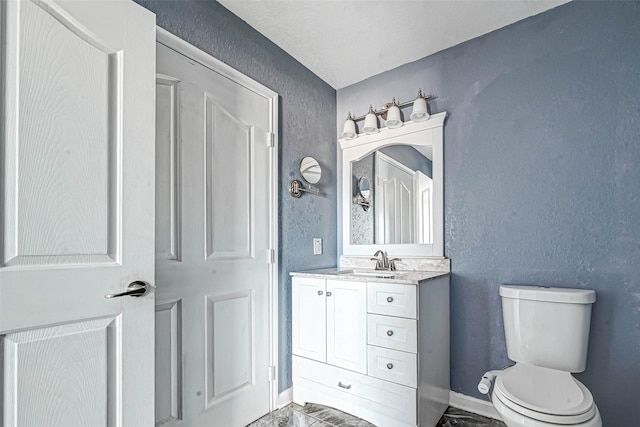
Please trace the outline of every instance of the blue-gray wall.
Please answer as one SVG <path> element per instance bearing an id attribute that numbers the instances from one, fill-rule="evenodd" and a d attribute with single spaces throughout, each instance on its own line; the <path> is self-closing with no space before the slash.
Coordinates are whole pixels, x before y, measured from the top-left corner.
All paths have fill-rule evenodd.
<path id="1" fill-rule="evenodd" d="M 350 111 L 363 115 L 369 104 L 382 105 L 394 96 L 403 101 L 413 98 L 418 87 L 439 97 L 431 103 L 432 112 L 448 111 L 445 133 L 445 252 L 452 259 L 451 304 L 451 384 L 454 391 L 481 398 L 475 388 L 482 372 L 507 365 L 498 286 L 503 283 L 534 284 L 595 289 L 598 297 L 593 309 L 587 371 L 577 376 L 592 392 L 607 426 L 637 425 L 640 419 L 640 174 L 640 3 L 634 1 L 612 2 L 573 2 L 338 91 L 338 124 Z"/>
<path id="2" fill-rule="evenodd" d="M 291 312 L 290 271 L 334 266 L 336 262 L 336 142 L 335 137 L 336 91 L 278 47 L 215 1 L 203 1 L 135 0 L 156 14 L 158 25 L 224 62 L 278 93 L 280 97 L 279 198 L 279 260 L 280 264 L 279 303 L 279 385 L 281 391 L 291 386 Z M 299 161 L 306 156 L 314 156 L 323 167 L 322 178 L 318 185 L 323 193 L 320 197 L 305 195 L 297 200 L 288 194 L 288 182 L 294 178 L 299 179 Z M 324 242 L 324 255 L 313 256 L 313 237 L 321 237 Z"/>

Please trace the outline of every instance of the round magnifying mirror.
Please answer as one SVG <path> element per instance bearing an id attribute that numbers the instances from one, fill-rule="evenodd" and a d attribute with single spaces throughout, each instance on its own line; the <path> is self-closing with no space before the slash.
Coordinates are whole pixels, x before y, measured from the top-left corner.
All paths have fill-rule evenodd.
<path id="1" fill-rule="evenodd" d="M 364 200 L 368 200 L 371 195 L 371 191 L 370 184 L 369 180 L 365 177 L 361 177 L 358 181 L 358 187 L 360 195 Z"/>
<path id="2" fill-rule="evenodd" d="M 321 168 L 317 160 L 312 157 L 306 157 L 301 160 L 300 166 L 300 173 L 304 180 L 310 184 L 314 184 L 318 183 L 321 177 Z"/>

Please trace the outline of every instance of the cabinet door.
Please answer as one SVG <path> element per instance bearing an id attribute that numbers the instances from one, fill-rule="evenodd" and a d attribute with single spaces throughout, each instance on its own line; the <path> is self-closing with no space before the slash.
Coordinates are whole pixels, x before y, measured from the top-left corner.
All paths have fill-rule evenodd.
<path id="1" fill-rule="evenodd" d="M 293 354 L 326 363 L 326 310 L 325 279 L 317 279 L 294 277 L 292 292 L 292 308 L 293 334 L 292 338 Z"/>
<path id="2" fill-rule="evenodd" d="M 328 280 L 326 289 L 327 301 L 327 363 L 365 374 L 367 370 L 367 358 L 366 305 L 367 295 L 365 282 L 338 281 Z"/>

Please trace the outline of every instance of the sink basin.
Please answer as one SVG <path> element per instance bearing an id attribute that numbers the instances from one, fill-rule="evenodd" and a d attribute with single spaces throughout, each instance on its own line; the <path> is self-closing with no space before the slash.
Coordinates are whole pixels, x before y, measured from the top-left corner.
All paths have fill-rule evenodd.
<path id="1" fill-rule="evenodd" d="M 347 274 L 359 276 L 378 277 L 388 278 L 392 278 L 399 274 L 395 271 L 375 270 L 354 270 Z"/>

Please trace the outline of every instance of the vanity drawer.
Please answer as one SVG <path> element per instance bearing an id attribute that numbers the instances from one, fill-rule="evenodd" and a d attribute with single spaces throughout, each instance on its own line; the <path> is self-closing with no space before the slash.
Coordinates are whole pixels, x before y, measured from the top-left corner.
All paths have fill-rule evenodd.
<path id="1" fill-rule="evenodd" d="M 371 345 L 393 349 L 413 353 L 417 353 L 417 320 L 395 317 L 367 314 L 367 343 Z"/>
<path id="2" fill-rule="evenodd" d="M 410 318 L 416 319 L 417 315 L 417 286 L 387 283 L 367 282 L 367 311 L 371 313 Z"/>
<path id="3" fill-rule="evenodd" d="M 343 403 L 340 407 L 353 405 L 353 414 L 382 426 L 396 427 L 415 426 L 417 422 L 417 393 L 416 389 L 332 366 L 293 355 L 293 379 L 294 399 L 301 403 L 309 401 L 326 404 L 341 398 Z M 308 392 L 319 385 L 324 392 L 313 394 Z"/>
<path id="4" fill-rule="evenodd" d="M 385 380 L 415 388 L 417 388 L 417 356 L 416 354 L 372 346 L 368 346 L 368 375 Z"/>

